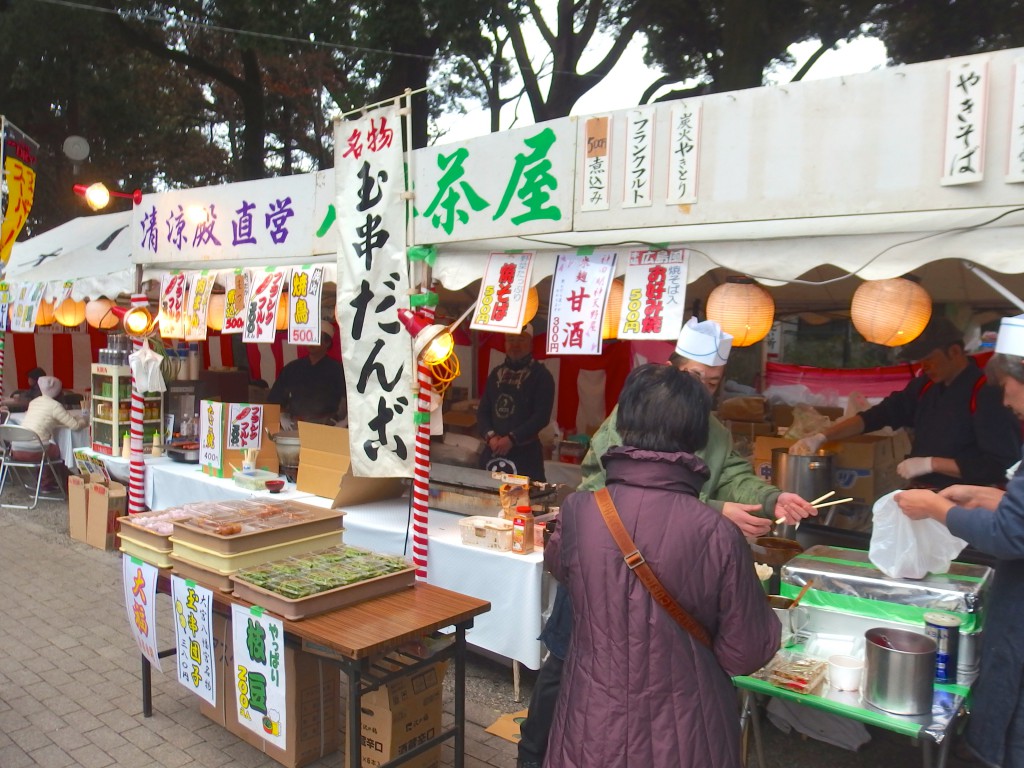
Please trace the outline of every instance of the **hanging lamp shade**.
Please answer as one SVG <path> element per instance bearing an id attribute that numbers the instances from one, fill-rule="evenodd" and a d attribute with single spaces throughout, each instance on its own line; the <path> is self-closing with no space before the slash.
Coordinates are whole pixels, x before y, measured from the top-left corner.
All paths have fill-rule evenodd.
<path id="1" fill-rule="evenodd" d="M 602 329 L 602 339 L 605 340 L 617 338 L 618 329 L 621 313 L 622 300 L 624 288 L 624 278 L 619 277 L 613 280 L 610 286 L 608 299 Z"/>
<path id="2" fill-rule="evenodd" d="M 525 304 L 525 310 L 523 318 L 523 326 L 531 322 L 535 317 L 539 308 L 539 295 L 536 287 L 531 287 L 528 292 Z"/>
<path id="3" fill-rule="evenodd" d="M 763 339 L 771 329 L 774 319 L 774 301 L 766 290 L 747 277 L 729 277 L 725 283 L 716 287 L 708 296 L 706 314 L 708 319 L 718 322 L 724 331 L 732 335 L 734 348 L 749 346 Z"/>
<path id="4" fill-rule="evenodd" d="M 69 297 L 61 302 L 56 308 L 54 313 L 56 321 L 61 325 L 67 327 L 77 327 L 85 320 L 86 312 L 86 302 L 83 300 L 77 301 Z"/>
<path id="5" fill-rule="evenodd" d="M 38 326 L 44 326 L 53 325 L 55 318 L 54 303 L 42 299 L 38 306 L 34 323 Z"/>
<path id="6" fill-rule="evenodd" d="M 932 311 L 932 301 L 926 290 L 915 281 L 904 278 L 893 278 L 865 282 L 856 289 L 851 302 L 851 319 L 856 329 L 867 341 L 891 347 L 905 345 L 920 335 L 929 321 Z"/>
<path id="7" fill-rule="evenodd" d="M 276 330 L 281 331 L 288 329 L 289 319 L 289 305 L 288 296 L 284 293 L 280 294 L 276 318 Z"/>
<path id="8" fill-rule="evenodd" d="M 209 301 L 207 311 L 207 328 L 217 331 L 223 331 L 225 308 L 225 294 L 212 294 Z"/>
<path id="9" fill-rule="evenodd" d="M 105 298 L 90 301 L 86 304 L 85 311 L 85 318 L 90 327 L 102 330 L 107 330 L 115 328 L 120 322 L 116 315 L 111 311 L 114 305 L 112 301 Z"/>

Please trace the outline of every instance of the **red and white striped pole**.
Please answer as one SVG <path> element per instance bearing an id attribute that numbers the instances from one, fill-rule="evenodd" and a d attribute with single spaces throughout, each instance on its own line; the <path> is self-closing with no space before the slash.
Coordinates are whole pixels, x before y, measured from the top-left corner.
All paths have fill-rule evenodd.
<path id="1" fill-rule="evenodd" d="M 430 451 L 430 412 L 433 377 L 430 367 L 417 358 L 417 394 L 416 429 L 412 497 L 413 561 L 417 578 L 423 580 L 427 580 L 428 550 L 428 530 Z M 419 312 L 431 323 L 434 318 L 434 307 L 422 307 Z"/>
<path id="2" fill-rule="evenodd" d="M 130 464 L 128 502 L 128 513 L 133 514 L 145 511 L 144 485 L 145 465 L 143 455 L 143 434 L 144 402 L 143 393 L 138 390 L 133 372 L 131 377 L 132 395 L 130 422 Z M 131 307 L 148 307 L 148 300 L 144 294 L 132 294 Z M 133 338 L 134 351 L 138 352 L 147 341 L 139 338 Z"/>

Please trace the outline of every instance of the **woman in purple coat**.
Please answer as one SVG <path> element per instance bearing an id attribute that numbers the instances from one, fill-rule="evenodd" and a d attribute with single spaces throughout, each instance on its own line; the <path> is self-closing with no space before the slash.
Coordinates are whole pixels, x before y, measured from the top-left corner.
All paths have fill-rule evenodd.
<path id="1" fill-rule="evenodd" d="M 627 566 L 598 509 L 593 493 L 574 493 L 563 503 L 559 525 L 544 553 L 546 566 L 569 590 L 575 610 L 572 635 L 545 763 L 546 768 L 677 768 L 740 767 L 740 736 L 737 697 L 729 677 L 753 672 L 769 661 L 779 646 L 781 629 L 756 576 L 750 550 L 736 525 L 696 498 L 709 471 L 692 453 L 706 444 L 711 403 L 701 381 L 671 366 L 647 365 L 635 369 L 626 381 L 619 403 L 617 427 L 624 445 L 606 452 L 607 486 L 624 525 L 650 567 L 676 601 L 711 634 L 710 650 L 681 628 Z"/>

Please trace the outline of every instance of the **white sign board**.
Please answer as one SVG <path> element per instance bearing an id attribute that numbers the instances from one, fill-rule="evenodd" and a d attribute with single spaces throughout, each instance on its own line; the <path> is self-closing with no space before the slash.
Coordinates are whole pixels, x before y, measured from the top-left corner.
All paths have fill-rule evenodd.
<path id="1" fill-rule="evenodd" d="M 234 680 L 235 702 L 227 708 L 236 711 L 239 723 L 278 748 L 285 749 L 287 727 L 285 645 L 284 629 L 281 620 L 265 614 L 257 607 L 246 608 L 232 604 L 232 636 L 234 659 L 234 667 L 229 671 Z"/>
<path id="2" fill-rule="evenodd" d="M 575 121 L 564 118 L 525 128 L 491 134 L 465 143 L 438 146 L 417 150 L 415 164 L 416 216 L 414 222 L 415 243 L 432 244 L 479 238 L 537 234 L 572 230 L 576 134 Z"/>
<path id="3" fill-rule="evenodd" d="M 533 253 L 491 253 L 482 281 L 476 307 L 472 317 L 471 328 L 475 330 L 509 333 L 517 333 L 522 329 L 525 312 L 525 302 L 530 283 Z"/>
<path id="4" fill-rule="evenodd" d="M 155 610 L 158 569 L 154 566 L 125 554 L 122 558 L 122 573 L 125 604 L 130 631 L 140 651 L 156 670 L 162 671 L 158 650 L 156 614 Z"/>
<path id="5" fill-rule="evenodd" d="M 687 279 L 686 256 L 684 249 L 650 251 L 631 251 L 626 269 L 618 333 L 619 340 L 676 340 L 683 323 Z"/>
<path id="6" fill-rule="evenodd" d="M 213 634 L 213 597 L 212 590 L 172 574 L 171 579 L 171 592 L 176 640 L 176 661 L 178 681 L 189 690 L 198 695 L 212 706 L 217 704 L 218 683 Z"/>
<path id="7" fill-rule="evenodd" d="M 548 355 L 588 355 L 601 353 L 603 321 L 610 285 L 614 275 L 616 252 L 599 252 L 592 254 L 560 254 L 552 280 L 546 348 Z"/>

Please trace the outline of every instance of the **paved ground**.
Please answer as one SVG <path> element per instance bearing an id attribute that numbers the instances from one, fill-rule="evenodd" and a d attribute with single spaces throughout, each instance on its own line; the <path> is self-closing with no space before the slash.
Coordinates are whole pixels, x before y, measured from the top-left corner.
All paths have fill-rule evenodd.
<path id="1" fill-rule="evenodd" d="M 154 717 L 141 716 L 139 657 L 126 627 L 119 555 L 94 549 L 68 538 L 65 505 L 45 502 L 37 511 L 0 509 L 0 581 L 4 598 L 0 616 L 0 768 L 43 768 L 124 766 L 182 768 L 256 768 L 278 764 L 198 713 L 196 697 L 178 684 L 172 672 L 154 673 Z M 526 707 L 513 699 L 510 669 L 476 656 L 471 660 L 468 683 L 467 768 L 514 768 L 515 746 L 484 731 L 499 715 Z M 917 747 L 905 738 L 874 730 L 872 742 L 856 753 L 779 731 L 765 725 L 766 768 L 828 766 L 832 768 L 860 768 L 921 764 Z M 313 766 L 342 766 L 340 754 L 318 760 Z M 522 696 L 528 697 L 533 674 L 525 673 Z M 446 719 L 451 717 L 450 679 L 445 703 Z M 170 627 L 160 625 L 161 638 L 173 637 Z M 452 765 L 450 748 L 445 748 L 443 765 Z M 953 758 L 949 768 L 967 765 Z"/>

